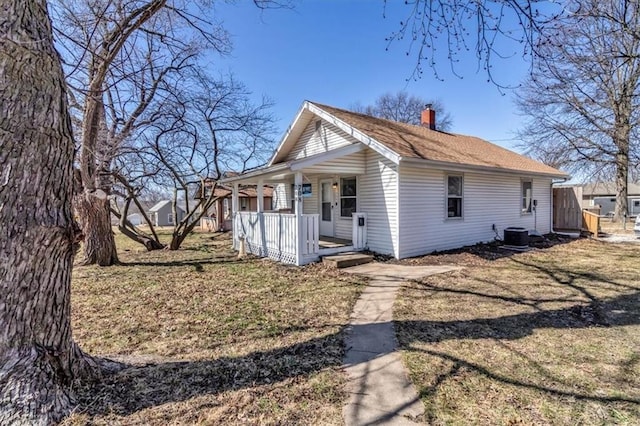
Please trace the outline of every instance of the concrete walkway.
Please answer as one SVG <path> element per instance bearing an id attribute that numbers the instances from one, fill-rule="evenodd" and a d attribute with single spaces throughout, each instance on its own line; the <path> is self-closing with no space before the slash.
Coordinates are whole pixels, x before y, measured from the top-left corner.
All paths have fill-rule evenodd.
<path id="1" fill-rule="evenodd" d="M 397 348 L 397 343 L 393 322 L 393 306 L 397 290 L 403 282 L 412 279 L 419 279 L 425 276 L 462 269 L 454 266 L 411 266 L 388 264 L 370 263 L 343 269 L 343 271 L 366 276 L 372 279 L 356 303 L 351 318 L 345 343 L 347 348 L 344 360 L 344 367 L 349 379 L 347 389 L 350 394 L 350 400 L 343 410 L 343 417 L 346 425 L 416 425 L 414 418 L 423 414 L 424 408 L 402 364 Z"/>

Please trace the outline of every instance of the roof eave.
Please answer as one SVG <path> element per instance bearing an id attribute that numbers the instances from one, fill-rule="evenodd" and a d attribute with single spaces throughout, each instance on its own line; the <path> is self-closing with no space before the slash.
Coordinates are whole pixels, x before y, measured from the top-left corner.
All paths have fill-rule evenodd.
<path id="1" fill-rule="evenodd" d="M 406 164 L 416 166 L 445 168 L 454 171 L 462 171 L 469 170 L 483 172 L 487 172 L 509 174 L 515 174 L 531 176 L 542 176 L 552 178 L 565 179 L 569 179 L 570 175 L 562 172 L 558 173 L 554 173 L 538 172 L 519 169 L 510 169 L 491 166 L 485 166 L 432 160 L 407 157 L 400 157 L 400 165 Z"/>
<path id="2" fill-rule="evenodd" d="M 357 140 L 375 151 L 395 164 L 399 164 L 401 156 L 391 148 L 380 142 L 359 129 L 324 110 L 319 106 L 311 102 L 307 102 L 308 109 L 313 113 L 329 123 L 334 125 Z"/>
<path id="3" fill-rule="evenodd" d="M 309 109 L 308 106 L 309 102 L 305 100 L 302 104 L 297 113 L 295 117 L 292 121 L 288 127 L 272 157 L 267 164 L 268 166 L 272 166 L 277 163 L 281 156 L 289 139 L 299 123 L 302 116 L 305 111 Z"/>
<path id="4" fill-rule="evenodd" d="M 234 183 L 239 183 L 243 181 L 247 181 L 249 179 L 261 177 L 263 178 L 268 177 L 275 174 L 279 174 L 283 172 L 290 171 L 290 163 L 280 163 L 275 165 L 266 167 L 242 174 L 228 178 L 222 179 L 219 182 L 223 184 Z"/>

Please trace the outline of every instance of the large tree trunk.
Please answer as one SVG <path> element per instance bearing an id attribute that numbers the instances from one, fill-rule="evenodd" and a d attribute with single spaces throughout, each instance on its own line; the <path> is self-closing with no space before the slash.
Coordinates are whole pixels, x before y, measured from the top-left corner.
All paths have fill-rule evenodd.
<path id="1" fill-rule="evenodd" d="M 630 102 L 633 96 L 628 95 L 624 95 L 627 91 L 623 91 L 622 98 L 617 105 L 615 117 L 615 125 L 613 141 L 617 148 L 615 161 L 616 171 L 616 202 L 614 214 L 614 220 L 617 221 L 622 219 L 628 215 L 628 186 L 629 158 L 631 127 L 630 122 L 633 108 Z"/>
<path id="2" fill-rule="evenodd" d="M 111 190 L 111 183 L 109 177 L 111 160 L 108 155 L 104 155 L 105 146 L 97 144 L 98 139 L 103 144 L 107 137 L 104 106 L 101 100 L 102 93 L 95 93 L 86 100 L 89 109 L 97 111 L 93 115 L 85 113 L 90 119 L 85 118 L 83 122 L 83 130 L 85 139 L 89 138 L 93 144 L 83 141 L 80 159 L 80 171 L 82 191 L 76 196 L 74 205 L 84 234 L 84 265 L 93 265 L 108 266 L 119 264 L 114 236 L 111 225 L 110 205 L 107 197 Z"/>
<path id="3" fill-rule="evenodd" d="M 93 371 L 92 365 L 73 342 L 70 325 L 70 282 L 74 249 L 79 232 L 74 225 L 71 209 L 72 187 L 72 166 L 74 150 L 62 71 L 59 58 L 53 47 L 52 30 L 44 0 L 6 0 L 0 9 L 0 83 L 3 93 L 0 103 L 0 236 L 0 424 L 49 424 L 57 421 L 67 414 L 72 402 L 70 382 Z"/>
<path id="4" fill-rule="evenodd" d="M 617 221 L 628 215 L 628 180 L 629 158 L 628 151 L 626 152 L 619 152 L 616 157 L 616 201 L 614 215 L 614 221 Z"/>
<path id="5" fill-rule="evenodd" d="M 103 199 L 93 195 L 83 192 L 76 197 L 75 202 L 75 208 L 78 214 L 84 236 L 84 254 L 83 265 L 96 264 L 102 266 L 110 266 L 119 263 L 111 222 L 109 200 L 105 198 Z"/>

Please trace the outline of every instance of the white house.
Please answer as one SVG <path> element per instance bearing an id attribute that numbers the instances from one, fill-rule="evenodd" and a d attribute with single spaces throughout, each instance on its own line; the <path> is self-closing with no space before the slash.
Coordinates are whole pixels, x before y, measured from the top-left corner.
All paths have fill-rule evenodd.
<path id="1" fill-rule="evenodd" d="M 428 109 L 422 113 L 422 127 L 377 118 L 307 101 L 302 106 L 267 167 L 223 180 L 233 186 L 232 203 L 237 206 L 239 185 L 252 184 L 261 189 L 265 183 L 273 187 L 272 211 L 243 212 L 234 206 L 234 247 L 239 248 L 241 243 L 251 253 L 298 265 L 316 261 L 320 256 L 341 251 L 366 249 L 400 259 L 492 240 L 505 228 L 515 226 L 546 233 L 552 229 L 552 181 L 569 177 L 563 172 L 478 138 L 438 131 L 435 124 L 435 111 Z M 259 189 L 258 200 L 264 197 Z"/>

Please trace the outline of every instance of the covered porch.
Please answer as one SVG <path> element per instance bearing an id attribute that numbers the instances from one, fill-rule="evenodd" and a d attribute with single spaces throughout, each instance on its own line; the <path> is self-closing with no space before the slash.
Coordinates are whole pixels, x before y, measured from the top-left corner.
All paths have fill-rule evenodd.
<path id="1" fill-rule="evenodd" d="M 351 251 L 363 251 L 367 246 L 367 214 L 358 210 L 358 177 L 364 174 L 364 155 L 361 146 L 355 145 L 344 148 L 295 161 L 278 164 L 239 176 L 225 179 L 225 183 L 232 185 L 233 238 L 234 249 L 239 250 L 243 244 L 247 252 L 263 257 L 267 257 L 287 264 L 302 265 L 319 260 L 323 256 Z M 239 210 L 238 192 L 246 185 L 256 185 L 259 211 L 249 212 Z M 266 211 L 262 208 L 265 184 L 273 188 L 272 211 Z"/>

